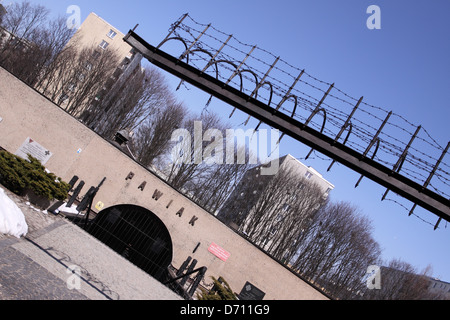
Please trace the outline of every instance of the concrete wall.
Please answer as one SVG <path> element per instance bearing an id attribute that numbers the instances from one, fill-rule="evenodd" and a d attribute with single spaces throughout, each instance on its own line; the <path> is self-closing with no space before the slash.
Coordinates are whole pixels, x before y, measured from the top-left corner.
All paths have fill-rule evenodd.
<path id="1" fill-rule="evenodd" d="M 119 204 L 134 204 L 147 208 L 159 216 L 171 233 L 174 251 L 173 265 L 178 268 L 189 255 L 198 260 L 197 266 L 207 266 L 206 282 L 211 283 L 210 276 L 224 276 L 235 292 L 240 292 L 247 280 L 266 293 L 265 299 L 327 299 L 324 295 L 303 281 L 234 232 L 214 217 L 135 162 L 118 149 L 70 116 L 58 107 L 5 71 L 0 68 L 0 146 L 11 152 L 15 153 L 28 136 L 53 153 L 46 165 L 48 169 L 68 182 L 75 174 L 87 183 L 82 195 L 91 186 L 97 186 L 102 179 L 107 177 L 94 202 L 101 201 L 108 207 Z M 224 262 L 209 252 L 208 248 L 213 242 L 230 253 L 230 257 Z M 164 194 L 157 200 L 152 199 L 155 189 Z M 130 171 L 135 174 L 133 179 L 125 180 Z M 188 223 L 194 216 L 198 218 L 193 226 Z M 145 180 L 146 186 L 143 191 L 137 189 Z M 176 214 L 181 208 L 185 208 L 182 217 Z M 199 249 L 192 253 L 199 242 Z"/>

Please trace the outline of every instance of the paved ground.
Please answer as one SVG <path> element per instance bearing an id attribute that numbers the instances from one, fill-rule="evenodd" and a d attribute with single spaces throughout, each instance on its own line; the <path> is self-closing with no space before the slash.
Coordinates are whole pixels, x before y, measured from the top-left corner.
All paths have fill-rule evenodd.
<path id="1" fill-rule="evenodd" d="M 77 290 L 68 290 L 67 283 L 56 277 L 41 266 L 28 257 L 12 247 L 6 246 L 2 248 L 0 243 L 0 300 L 84 300 L 89 299 Z"/>
<path id="2" fill-rule="evenodd" d="M 24 214 L 29 228 L 28 234 L 20 239 L 0 234 L 0 300 L 152 300 L 181 300 L 181 298 L 163 285 L 78 227 L 62 217 L 37 211 L 27 204 L 25 200 L 11 193 L 0 185 L 11 199 L 17 204 Z"/>

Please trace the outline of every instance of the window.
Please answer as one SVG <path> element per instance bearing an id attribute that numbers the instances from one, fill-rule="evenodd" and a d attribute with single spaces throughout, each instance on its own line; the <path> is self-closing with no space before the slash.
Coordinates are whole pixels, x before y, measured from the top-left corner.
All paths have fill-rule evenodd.
<path id="1" fill-rule="evenodd" d="M 85 68 L 89 71 L 91 71 L 93 66 L 93 64 L 92 63 L 88 61 L 87 63 L 86 61 Z"/>
<path id="2" fill-rule="evenodd" d="M 71 92 L 74 92 L 76 88 L 76 84 L 72 83 L 70 83 L 67 88 L 69 88 L 67 89 Z"/>
<path id="3" fill-rule="evenodd" d="M 66 93 L 63 92 L 59 99 L 58 104 L 61 104 L 65 102 L 69 97 Z"/>
<path id="4" fill-rule="evenodd" d="M 272 226 L 269 231 L 270 235 L 270 236 L 274 236 L 278 230 L 279 229 L 275 226 Z M 266 244 L 265 242 L 264 246 Z M 267 237 L 266 239 L 268 240 Z"/>
<path id="5" fill-rule="evenodd" d="M 314 175 L 310 172 L 308 170 L 305 174 L 305 177 L 308 179 L 312 179 L 310 178 Z"/>
<path id="6" fill-rule="evenodd" d="M 283 220 L 284 220 L 284 216 L 281 214 L 277 214 L 276 219 L 275 217 L 275 222 L 278 223 Z"/>
<path id="7" fill-rule="evenodd" d="M 109 43 L 104 40 L 102 40 L 102 41 L 99 46 L 101 47 L 99 48 L 106 49 L 109 45 Z"/>
<path id="8" fill-rule="evenodd" d="M 114 39 L 114 38 L 117 34 L 117 32 L 115 32 L 115 31 L 111 29 L 107 35 L 109 38 Z"/>
<path id="9" fill-rule="evenodd" d="M 99 58 L 101 54 L 99 51 L 95 50 L 92 55 L 92 58 L 95 60 Z"/>

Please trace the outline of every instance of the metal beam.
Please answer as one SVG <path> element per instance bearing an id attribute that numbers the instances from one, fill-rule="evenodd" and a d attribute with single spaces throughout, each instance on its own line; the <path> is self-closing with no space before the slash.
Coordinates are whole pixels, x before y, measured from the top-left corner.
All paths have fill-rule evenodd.
<path id="1" fill-rule="evenodd" d="M 430 190 L 385 166 L 317 131 L 281 112 L 216 79 L 160 50 L 149 44 L 134 32 L 130 31 L 123 40 L 140 52 L 154 65 L 186 81 L 202 90 L 256 118 L 329 157 L 424 208 L 432 212 L 441 218 L 450 221 L 450 200 Z"/>

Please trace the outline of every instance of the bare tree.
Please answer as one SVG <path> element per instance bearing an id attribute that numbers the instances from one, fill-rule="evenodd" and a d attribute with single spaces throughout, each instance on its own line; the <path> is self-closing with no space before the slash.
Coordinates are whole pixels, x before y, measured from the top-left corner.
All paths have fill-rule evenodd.
<path id="1" fill-rule="evenodd" d="M 438 292 L 433 292 L 430 288 L 430 268 L 426 268 L 422 272 L 418 272 L 417 269 L 410 264 L 399 259 L 393 259 L 385 266 L 381 267 L 381 282 L 380 289 L 376 290 L 365 290 L 364 293 L 363 299 L 374 300 L 438 300 L 445 299 L 444 293 Z"/>
<path id="2" fill-rule="evenodd" d="M 83 49 L 77 56 L 75 63 L 70 69 L 70 77 L 69 82 L 65 84 L 61 87 L 62 91 L 62 101 L 58 101 L 65 109 L 69 113 L 75 116 L 80 116 L 84 110 L 90 106 L 96 99 L 101 99 L 100 95 L 107 80 L 111 77 L 119 62 L 119 58 L 116 52 L 112 50 L 101 51 L 95 47 Z"/>
<path id="3" fill-rule="evenodd" d="M 203 113 L 200 117 L 194 116 L 188 117 L 185 121 L 183 127 L 188 135 L 183 137 L 183 140 L 176 144 L 173 148 L 168 162 L 168 166 L 166 170 L 169 183 L 175 188 L 179 190 L 186 189 L 190 183 L 199 178 L 208 168 L 207 164 L 203 160 L 203 151 L 207 144 L 203 140 L 203 136 L 206 131 L 210 129 L 216 129 L 223 132 L 224 126 L 217 115 L 212 113 Z M 195 133 L 196 123 L 201 125 L 200 132 Z M 200 145 L 196 145 L 196 139 L 200 139 Z"/>
<path id="4" fill-rule="evenodd" d="M 36 66 L 38 70 L 37 75 L 30 84 L 32 87 L 39 88 L 42 84 L 42 82 L 49 78 L 49 74 L 52 70 L 51 67 L 54 66 L 53 62 L 66 50 L 70 50 L 71 48 L 68 44 L 69 40 L 74 36 L 74 31 L 66 27 L 66 18 L 60 17 L 49 22 L 48 27 L 41 31 L 40 36 L 40 40 L 33 42 L 41 48 L 40 61 Z"/>
<path id="5" fill-rule="evenodd" d="M 167 82 L 162 73 L 154 68 L 142 68 L 140 64 L 140 58 L 134 57 L 130 62 L 126 58 L 114 72 L 115 81 L 111 82 L 106 86 L 97 103 L 91 106 L 82 116 L 83 121 L 89 126 L 105 137 L 109 137 L 121 129 L 135 130 L 139 127 L 146 121 L 169 105 L 175 103 L 173 96 L 168 87 Z"/>
<path id="6" fill-rule="evenodd" d="M 245 213 L 246 217 L 241 221 L 239 230 L 245 234 L 254 242 L 276 258 L 288 262 L 295 253 L 301 233 L 310 219 L 325 201 L 323 193 L 317 185 L 309 181 L 293 168 L 281 166 L 277 174 L 269 177 L 260 176 L 257 170 L 249 175 L 255 175 L 254 179 L 247 182 L 254 187 L 238 195 L 242 202 L 248 202 L 253 204 L 249 212 Z"/>
<path id="7" fill-rule="evenodd" d="M 256 166 L 247 170 L 242 178 L 227 199 L 217 216 L 221 221 L 235 229 L 237 229 L 244 224 L 245 220 L 251 211 L 258 198 L 264 191 L 271 180 L 271 176 L 266 176 L 260 175 L 260 170 L 259 166 Z"/>
<path id="8" fill-rule="evenodd" d="M 49 13 L 49 10 L 42 5 L 32 4 L 28 1 L 24 1 L 20 3 L 13 3 L 7 7 L 7 13 L 3 20 L 3 26 L 9 31 L 16 36 L 22 39 L 26 39 L 43 25 L 46 21 Z"/>
<path id="9" fill-rule="evenodd" d="M 237 160 L 241 154 L 247 158 L 249 151 L 246 145 L 242 146 L 235 146 L 235 152 L 233 155 L 234 161 L 231 163 L 227 163 L 225 158 L 230 155 L 224 155 L 222 163 L 218 164 L 211 164 L 207 170 L 191 184 L 189 189 L 192 193 L 194 199 L 206 209 L 212 213 L 217 212 L 223 205 L 231 193 L 237 186 L 247 171 L 252 165 L 247 162 L 240 164 Z M 224 140 L 224 145 L 226 144 L 226 140 Z"/>
<path id="10" fill-rule="evenodd" d="M 95 47 L 78 50 L 76 47 L 76 40 L 71 42 L 71 46 L 65 47 L 49 66 L 46 69 L 45 76 L 39 83 L 37 89 L 39 90 L 50 99 L 63 108 L 70 114 L 74 116 L 80 116 L 82 112 L 97 100 L 106 82 L 111 76 L 117 66 L 119 59 L 117 53 L 111 50 L 101 51 Z"/>
<path id="11" fill-rule="evenodd" d="M 11 4 L 3 20 L 3 28 L 0 51 L 0 64 L 29 85 L 37 89 L 56 103 L 62 105 L 70 114 L 79 116 L 81 111 L 88 107 L 93 100 L 102 90 L 103 85 L 119 62 L 117 54 L 109 50 L 101 52 L 93 48 L 81 49 L 77 47 L 77 41 L 73 31 L 66 27 L 66 19 L 62 17 L 49 21 L 48 18 L 49 10 L 43 6 L 24 1 L 24 2 Z"/>
<path id="12" fill-rule="evenodd" d="M 292 264 L 293 269 L 312 281 L 318 283 L 338 298 L 345 299 L 352 297 L 364 288 L 363 278 L 369 265 L 375 264 L 379 259 L 381 251 L 379 246 L 372 236 L 372 229 L 370 221 L 358 212 L 357 208 L 346 202 L 330 202 L 319 210 L 314 217 L 306 236 L 302 238 L 298 250 L 298 254 Z"/>
<path id="13" fill-rule="evenodd" d="M 250 166 L 248 162 L 240 163 L 237 159 L 250 157 L 248 147 L 244 145 L 236 145 L 232 136 L 234 150 L 227 150 L 227 141 L 226 124 L 222 123 L 217 114 L 206 112 L 197 117 L 195 116 L 188 117 L 181 129 L 184 133 L 171 150 L 171 159 L 167 161 L 166 174 L 168 182 L 175 188 L 185 193 L 211 213 L 217 212 L 219 208 L 223 206 L 229 195 L 236 186 Z"/>
<path id="14" fill-rule="evenodd" d="M 53 61 L 72 36 L 74 32 L 66 27 L 65 19 L 62 17 L 48 22 L 48 15 L 49 11 L 45 7 L 27 2 L 23 2 L 10 5 L 4 19 L 0 50 L 0 64 L 19 78 L 31 86 L 35 86 L 45 75 L 47 68 Z"/>
<path id="15" fill-rule="evenodd" d="M 174 142 L 170 142 L 173 131 L 181 126 L 187 113 L 186 108 L 180 103 L 176 103 L 173 101 L 167 101 L 167 105 L 155 111 L 154 114 L 148 116 L 144 123 L 138 128 L 132 142 L 132 148 L 139 162 L 146 167 L 154 163 L 155 159 L 167 154 L 168 154 Z"/>
<path id="16" fill-rule="evenodd" d="M 63 49 L 50 64 L 46 66 L 44 75 L 37 84 L 36 88 L 51 100 L 57 103 L 65 99 L 61 99 L 67 84 L 71 82 L 73 77 L 72 69 L 75 65 L 75 62 L 77 58 L 77 49 L 72 46 L 70 46 Z M 73 88 L 67 88 L 69 92 L 75 89 L 75 85 Z"/>
<path id="17" fill-rule="evenodd" d="M 138 53 L 121 61 L 116 53 L 110 49 L 101 51 L 98 47 L 80 48 L 76 34 L 66 26 L 66 20 L 61 18 L 48 22 L 48 10 L 42 6 L 23 2 L 10 6 L 4 22 L 4 27 L 8 30 L 0 48 L 0 63 L 6 68 L 28 84 L 36 89 L 74 116 L 106 138 L 110 138 L 118 131 L 122 129 L 134 130 L 138 132 L 135 144 L 143 164 L 150 164 L 154 158 L 167 151 L 171 132 L 181 124 L 186 112 L 182 106 L 176 102 L 161 72 L 154 68 L 142 68 L 140 63 L 142 56 Z"/>

